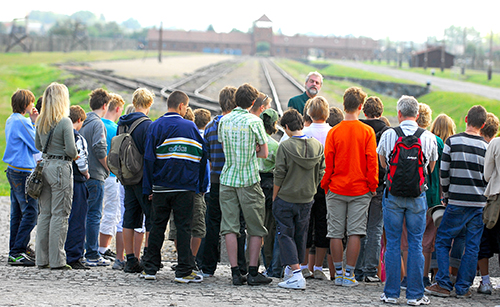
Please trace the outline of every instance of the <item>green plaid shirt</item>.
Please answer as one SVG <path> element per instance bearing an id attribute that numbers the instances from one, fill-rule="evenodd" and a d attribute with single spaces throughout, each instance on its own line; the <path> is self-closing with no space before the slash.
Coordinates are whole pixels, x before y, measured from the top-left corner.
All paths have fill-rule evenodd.
<path id="1" fill-rule="evenodd" d="M 220 183 L 227 186 L 236 187 L 243 187 L 250 186 L 260 181 L 258 159 L 256 156 L 256 144 L 266 144 L 267 137 L 262 120 L 258 117 L 237 106 L 232 112 L 221 118 L 218 129 L 218 140 L 223 144 L 223 148 L 226 160 L 220 178 Z"/>

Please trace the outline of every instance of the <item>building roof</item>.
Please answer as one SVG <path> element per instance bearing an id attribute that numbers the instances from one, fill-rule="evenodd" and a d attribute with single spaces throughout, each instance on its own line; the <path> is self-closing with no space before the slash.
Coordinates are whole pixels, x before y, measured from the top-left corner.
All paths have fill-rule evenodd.
<path id="1" fill-rule="evenodd" d="M 276 46 L 287 47 L 285 46 L 296 47 L 323 48 L 344 48 L 373 49 L 378 47 L 378 42 L 370 38 L 351 38 L 339 37 L 317 36 L 306 36 L 298 35 L 292 36 L 278 35 L 274 35 L 273 40 L 273 44 Z"/>
<path id="2" fill-rule="evenodd" d="M 251 36 L 249 34 L 238 32 L 222 33 L 218 33 L 210 31 L 194 31 L 172 30 L 163 30 L 162 39 L 166 41 L 186 42 L 209 43 L 214 43 L 251 44 L 252 42 Z M 147 41 L 159 41 L 159 30 L 154 29 L 150 29 L 147 36 Z"/>
<path id="3" fill-rule="evenodd" d="M 255 21 L 260 21 L 271 22 L 271 21 L 265 14 L 257 20 Z"/>
<path id="4" fill-rule="evenodd" d="M 421 55 L 427 53 L 425 52 L 429 53 L 438 52 L 442 52 L 442 46 L 436 46 L 434 47 L 430 47 L 425 50 L 420 51 L 413 53 L 416 55 Z M 454 55 L 445 51 L 445 54 L 449 55 L 454 56 Z"/>

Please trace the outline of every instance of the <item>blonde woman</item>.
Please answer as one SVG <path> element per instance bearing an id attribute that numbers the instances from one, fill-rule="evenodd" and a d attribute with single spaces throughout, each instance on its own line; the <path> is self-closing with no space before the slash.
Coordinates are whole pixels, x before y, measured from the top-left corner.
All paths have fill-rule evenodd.
<path id="1" fill-rule="evenodd" d="M 432 124 L 430 130 L 432 133 L 439 137 L 444 141 L 442 142 L 446 142 L 447 138 L 452 135 L 455 134 L 456 128 L 456 126 L 453 120 L 448 115 L 444 114 L 439 114 L 436 118 Z"/>
<path id="2" fill-rule="evenodd" d="M 44 159 L 43 180 L 44 188 L 39 200 L 40 213 L 38 219 L 38 224 L 36 240 L 36 263 L 39 268 L 64 269 L 72 269 L 66 263 L 66 254 L 64 248 L 68 226 L 68 219 L 71 209 L 73 189 L 72 160 L 77 157 L 72 121 L 69 117 L 69 109 L 70 105 L 68 89 L 64 84 L 52 83 L 46 89 L 43 95 L 43 101 L 41 113 L 36 122 L 37 131 L 35 141 L 36 148 L 42 152 L 47 143 L 46 153 L 42 155 Z"/>

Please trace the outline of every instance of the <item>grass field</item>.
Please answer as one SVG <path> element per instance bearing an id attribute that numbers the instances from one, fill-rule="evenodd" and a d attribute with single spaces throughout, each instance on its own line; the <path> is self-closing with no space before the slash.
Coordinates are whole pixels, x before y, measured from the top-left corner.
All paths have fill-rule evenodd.
<path id="1" fill-rule="evenodd" d="M 144 57 L 144 51 L 123 51 L 107 52 L 97 51 L 91 53 L 83 52 L 61 53 L 35 53 L 27 54 L 23 53 L 7 54 L 0 53 L 0 154 L 3 156 L 5 149 L 5 123 L 11 112 L 10 100 L 13 93 L 18 89 L 29 89 L 35 94 L 36 98 L 42 95 L 45 87 L 53 81 L 63 83 L 70 75 L 61 71 L 51 64 L 66 62 L 74 62 L 127 59 L 140 58 Z M 76 91 L 70 87 L 70 99 L 72 104 L 79 104 L 88 100 L 88 95 L 90 91 Z M 9 195 L 10 188 L 5 175 L 0 176 L 0 195 Z M 5 170 L 7 165 L 0 160 L 0 169 Z M 87 104 L 83 105 L 88 109 Z"/>

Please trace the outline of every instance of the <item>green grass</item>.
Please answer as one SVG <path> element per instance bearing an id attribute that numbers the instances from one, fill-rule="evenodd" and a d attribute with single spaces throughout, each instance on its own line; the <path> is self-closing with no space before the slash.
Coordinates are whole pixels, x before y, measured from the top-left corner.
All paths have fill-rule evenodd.
<path id="1" fill-rule="evenodd" d="M 457 133 L 465 131 L 465 124 L 464 119 L 470 107 L 477 105 L 481 105 L 485 107 L 488 112 L 492 112 L 498 116 L 500 113 L 500 101 L 486 98 L 481 96 L 470 94 L 436 91 L 438 92 L 432 92 L 419 98 L 419 101 L 428 104 L 433 111 L 433 118 L 442 113 L 449 115 L 454 121 L 457 127 Z"/>
<path id="2" fill-rule="evenodd" d="M 331 76 L 349 78 L 353 78 L 369 80 L 373 80 L 385 82 L 401 83 L 412 84 L 416 84 L 415 82 L 407 80 L 403 80 L 399 78 L 396 78 L 382 74 L 371 72 L 366 71 L 337 64 L 329 63 L 330 65 L 323 69 L 318 71 L 325 76 Z"/>

